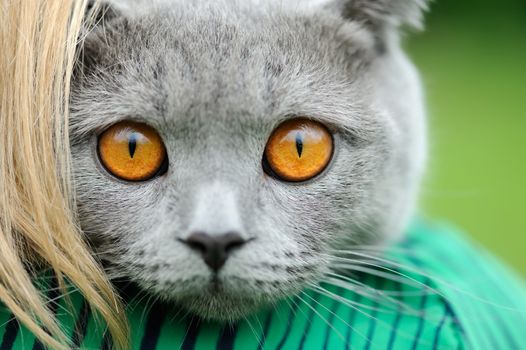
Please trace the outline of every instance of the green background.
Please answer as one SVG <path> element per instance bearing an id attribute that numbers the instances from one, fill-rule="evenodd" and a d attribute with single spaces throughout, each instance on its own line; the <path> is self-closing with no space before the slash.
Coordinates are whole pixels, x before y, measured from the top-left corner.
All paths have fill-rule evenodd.
<path id="1" fill-rule="evenodd" d="M 406 43 L 408 50 L 422 73 L 427 96 L 431 150 L 427 177 L 423 185 L 421 203 L 424 213 L 435 218 L 446 218 L 466 231 L 479 242 L 509 263 L 526 276 L 526 58 L 526 0 L 437 0 L 432 5 L 426 20 L 426 32 L 409 34 Z"/>

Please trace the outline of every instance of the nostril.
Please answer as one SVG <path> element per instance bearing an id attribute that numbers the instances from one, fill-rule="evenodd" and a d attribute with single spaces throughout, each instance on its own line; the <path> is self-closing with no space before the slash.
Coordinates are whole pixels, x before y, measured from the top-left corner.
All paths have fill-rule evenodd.
<path id="1" fill-rule="evenodd" d="M 205 234 L 198 233 L 200 234 L 195 234 L 191 235 L 188 239 L 182 241 L 185 243 L 193 249 L 198 250 L 204 253 L 207 249 L 208 245 L 208 240 L 205 236 L 207 235 Z"/>
<path id="2" fill-rule="evenodd" d="M 211 235 L 201 232 L 197 232 L 192 234 L 187 238 L 188 239 L 181 241 L 186 244 L 191 248 L 200 252 L 206 264 L 216 272 L 223 266 L 232 250 L 233 250 L 243 245 L 246 241 L 241 236 L 241 235 L 235 232 L 231 232 L 220 235 Z"/>
<path id="3" fill-rule="evenodd" d="M 224 249 L 228 252 L 243 245 L 246 241 L 238 234 L 234 232 L 233 232 L 225 234 L 219 237 L 218 237 L 225 248 Z"/>

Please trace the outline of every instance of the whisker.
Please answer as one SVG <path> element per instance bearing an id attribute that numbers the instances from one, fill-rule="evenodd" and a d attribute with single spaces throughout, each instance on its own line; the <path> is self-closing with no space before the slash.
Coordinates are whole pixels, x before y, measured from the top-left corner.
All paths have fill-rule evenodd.
<path id="1" fill-rule="evenodd" d="M 379 269 L 365 267 L 361 265 L 357 265 L 349 263 L 345 264 L 333 264 L 332 267 L 336 270 L 346 270 L 354 272 L 362 272 L 367 274 L 371 276 L 375 276 L 379 277 L 411 287 L 416 288 L 421 287 L 432 290 L 431 287 L 422 285 L 422 283 L 415 279 L 411 279 L 407 276 L 394 270 L 373 264 L 369 264 L 368 266 L 376 267 Z M 378 270 L 380 269 L 385 271 Z"/>
<path id="2" fill-rule="evenodd" d="M 142 327 L 143 322 L 147 322 L 146 320 L 147 314 L 149 314 L 155 303 L 157 299 L 158 298 L 151 294 L 146 303 L 146 305 L 143 309 L 139 321 Z M 153 303 L 152 301 L 153 299 Z"/>
<path id="3" fill-rule="evenodd" d="M 366 317 L 373 320 L 379 324 L 389 329 L 393 330 L 393 326 L 387 322 L 380 319 L 360 309 L 360 308 L 348 303 L 348 299 L 326 290 L 322 288 L 322 293 L 329 293 L 324 295 L 332 299 L 340 302 L 344 305 L 350 308 L 355 310 Z M 403 331 L 399 329 L 394 330 L 401 336 L 407 339 L 414 340 L 414 336 L 411 334 Z M 419 343 L 423 345 L 431 345 L 428 341 L 423 340 L 419 340 Z M 310 288 L 318 289 L 322 287 L 312 284 Z"/>
<path id="4" fill-rule="evenodd" d="M 258 342 L 258 347 L 263 345 L 262 340 L 260 336 L 258 334 L 250 321 L 248 317 L 243 317 L 244 321 L 246 321 L 246 322 L 254 337 Z"/>
<path id="5" fill-rule="evenodd" d="M 348 277 L 332 273 L 329 273 L 329 275 L 337 277 L 337 278 L 329 278 L 328 280 L 329 284 L 334 284 L 331 282 L 348 283 L 344 286 L 339 286 L 356 293 L 366 297 L 376 298 L 375 300 L 383 299 L 384 298 L 396 305 L 400 307 L 405 308 L 412 309 L 404 303 L 389 296 L 384 294 L 381 290 L 376 289 L 362 282 L 354 280 Z M 358 288 L 353 288 L 357 286 L 363 288 L 373 293 L 374 295 L 364 293 Z M 352 284 L 352 289 L 351 287 L 347 284 Z"/>
<path id="6" fill-rule="evenodd" d="M 377 296 L 371 296 L 371 294 L 357 292 L 355 288 L 350 287 L 343 283 L 346 282 L 339 283 L 337 282 L 333 283 L 329 280 L 322 280 L 321 282 L 325 284 L 345 289 L 349 291 L 353 292 L 358 295 L 365 297 L 378 302 L 381 301 L 381 298 Z M 374 311 L 380 310 L 386 313 L 394 313 L 396 309 L 382 309 L 368 305 L 352 300 L 348 300 L 348 302 L 358 307 L 369 310 Z M 321 287 L 320 285 L 317 286 Z"/>
<path id="7" fill-rule="evenodd" d="M 368 269 L 360 265 L 372 266 L 387 271 L 404 278 L 416 284 L 432 291 L 436 294 L 443 296 L 444 295 L 437 290 L 424 284 L 416 279 L 392 268 L 363 260 L 353 259 L 333 256 L 332 258 L 338 261 L 347 264 L 336 264 L 331 266 L 344 269 L 353 269 L 356 271 L 360 271 L 372 274 L 399 282 L 400 283 L 408 284 L 407 281 L 402 279 L 394 280 L 394 276 L 374 269 Z M 409 267 L 404 267 L 403 265 L 390 262 L 386 260 L 378 258 L 377 260 L 381 262 L 388 262 L 392 264 L 396 267 L 404 269 L 405 268 L 411 272 L 414 272 L 422 276 L 434 281 L 433 277 L 427 274 L 421 272 L 415 271 Z"/>
<path id="8" fill-rule="evenodd" d="M 255 319 L 259 327 L 260 332 L 262 332 L 264 327 L 263 326 L 257 314 L 254 314 Z"/>
<path id="9" fill-rule="evenodd" d="M 372 307 L 367 305 L 367 308 L 373 311 L 377 311 L 386 314 L 396 314 L 398 313 L 413 317 L 418 317 L 430 322 L 437 323 L 440 321 L 441 317 L 439 316 L 432 316 L 426 313 L 425 310 L 419 310 L 412 307 L 400 301 L 394 300 L 393 302 L 399 307 L 395 309 L 386 309 L 378 307 Z M 351 288 L 347 287 L 343 281 L 337 281 L 342 283 L 322 281 L 325 283 L 349 290 L 350 291 L 355 292 L 355 290 Z M 334 294 L 322 286 L 318 285 L 318 289 L 319 288 L 329 293 Z M 380 304 L 381 298 L 370 298 L 373 300 Z M 356 303 L 344 297 L 342 297 L 350 303 L 356 306 Z M 369 297 L 369 295 L 359 294 L 365 297 Z"/>
<path id="10" fill-rule="evenodd" d="M 176 320 L 177 316 L 179 316 L 180 315 L 182 310 L 181 308 L 177 308 L 177 310 L 174 314 L 173 313 L 169 319 L 168 319 L 170 323 L 177 322 Z M 183 315 L 182 319 L 184 319 L 185 316 Z"/>
<path id="11" fill-rule="evenodd" d="M 186 339 L 190 330 L 190 327 L 186 327 L 186 329 L 183 339 Z M 178 349 L 179 350 L 181 350 L 182 346 L 186 343 L 183 341 L 181 341 L 179 346 Z M 190 320 L 189 322 L 194 322 L 194 320 Z"/>
<path id="12" fill-rule="evenodd" d="M 328 311 L 342 322 L 354 332 L 364 339 L 369 343 L 373 342 L 365 335 L 347 322 L 341 317 L 318 301 L 304 292 L 300 292 L 305 296 L 315 303 L 323 308 Z M 346 338 L 337 330 L 334 327 L 326 318 L 322 316 L 320 312 L 318 311 L 311 305 L 298 295 L 299 299 L 306 305 L 332 329 L 345 344 L 348 348 L 350 346 Z"/>
<path id="13" fill-rule="evenodd" d="M 348 305 L 346 306 L 353 306 L 364 310 L 375 311 L 375 312 L 380 311 L 385 314 L 395 314 L 397 310 L 393 309 L 385 309 L 369 305 L 354 301 L 338 295 L 338 294 L 334 293 L 327 289 L 319 285 L 314 286 L 316 287 L 312 286 L 308 288 L 315 291 L 319 294 L 322 294 L 329 297 L 331 296 L 329 295 L 338 296 L 344 299 Z M 334 284 L 327 282 L 323 281 L 323 282 L 334 286 L 353 291 L 352 289 L 347 289 L 344 285 Z M 378 299 L 372 299 L 377 302 L 378 302 Z M 365 297 L 369 297 L 366 294 Z M 328 294 L 325 293 L 330 293 Z"/>
<path id="14" fill-rule="evenodd" d="M 515 308 L 500 304 L 481 297 L 470 292 L 462 289 L 439 277 L 431 275 L 420 269 L 402 264 L 390 260 L 355 252 L 351 253 L 352 254 L 377 261 L 393 267 L 413 273 L 426 278 L 438 285 L 449 288 L 451 290 L 469 297 L 475 300 L 491 306 L 499 308 L 503 310 L 511 311 L 519 313 L 526 313 L 526 310 L 519 310 Z M 346 269 L 362 270 L 367 268 L 354 265 L 352 264 L 361 264 L 369 266 L 377 267 L 405 278 L 446 299 L 448 299 L 445 295 L 434 288 L 430 287 L 411 277 L 405 274 L 382 265 L 378 265 L 364 260 L 353 259 L 342 257 L 333 256 L 332 258 L 342 262 L 352 263 L 347 266 L 343 264 L 337 264 L 338 268 Z M 381 272 L 370 268 L 366 273 L 376 274 L 377 276 L 392 279 L 392 277 L 381 275 Z"/>
<path id="15" fill-rule="evenodd" d="M 334 253 L 343 254 L 351 254 L 355 252 L 368 252 L 384 254 L 388 251 L 389 252 L 397 252 L 406 254 L 410 254 L 416 256 L 419 252 L 411 248 L 408 248 L 396 246 L 386 246 L 378 245 L 380 246 L 368 245 L 370 246 L 364 245 L 355 245 L 350 249 L 331 249 L 330 251 Z"/>

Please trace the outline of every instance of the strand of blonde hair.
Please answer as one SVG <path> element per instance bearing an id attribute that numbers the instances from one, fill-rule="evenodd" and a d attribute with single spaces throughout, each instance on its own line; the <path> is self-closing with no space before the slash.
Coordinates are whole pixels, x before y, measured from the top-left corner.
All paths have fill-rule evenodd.
<path id="1" fill-rule="evenodd" d="M 70 82 L 76 55 L 77 39 L 83 24 L 87 0 L 0 0 L 0 242 L 0 301 L 8 307 L 17 319 L 45 345 L 54 349 L 70 349 L 69 340 L 48 306 L 51 301 L 35 286 L 33 278 L 44 266 L 53 270 L 63 294 L 67 292 L 67 284 L 71 283 L 83 294 L 94 312 L 105 321 L 116 349 L 127 349 L 127 327 L 122 305 L 99 264 L 95 261 L 81 235 L 76 223 L 74 193 L 70 181 L 70 159 L 68 127 L 68 105 Z"/>

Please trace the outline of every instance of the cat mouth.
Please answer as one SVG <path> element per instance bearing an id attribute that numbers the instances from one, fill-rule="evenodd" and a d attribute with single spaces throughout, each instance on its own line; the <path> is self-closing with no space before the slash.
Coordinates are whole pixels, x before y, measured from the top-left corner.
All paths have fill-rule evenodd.
<path id="1" fill-rule="evenodd" d="M 186 296 L 178 299 L 177 303 L 191 313 L 203 319 L 222 322 L 233 322 L 245 317 L 254 312 L 264 305 L 261 301 L 248 297 L 234 296 L 226 291 L 220 282 L 212 282 L 203 293 L 199 293 L 193 296 Z"/>
<path id="2" fill-rule="evenodd" d="M 242 285 L 233 285 L 230 280 L 225 280 L 217 275 L 213 275 L 206 281 L 202 281 L 201 287 L 195 286 L 192 291 L 188 290 L 181 294 L 175 294 L 170 298 L 178 305 L 192 314 L 205 320 L 209 320 L 221 322 L 234 322 L 246 317 L 264 307 L 269 303 L 276 300 L 269 295 L 260 294 L 248 289 L 244 289 Z"/>
<path id="3" fill-rule="evenodd" d="M 221 294 L 226 292 L 224 286 L 224 285 L 218 277 L 219 276 L 215 275 L 211 278 L 211 280 L 208 286 L 208 292 L 211 294 Z"/>

